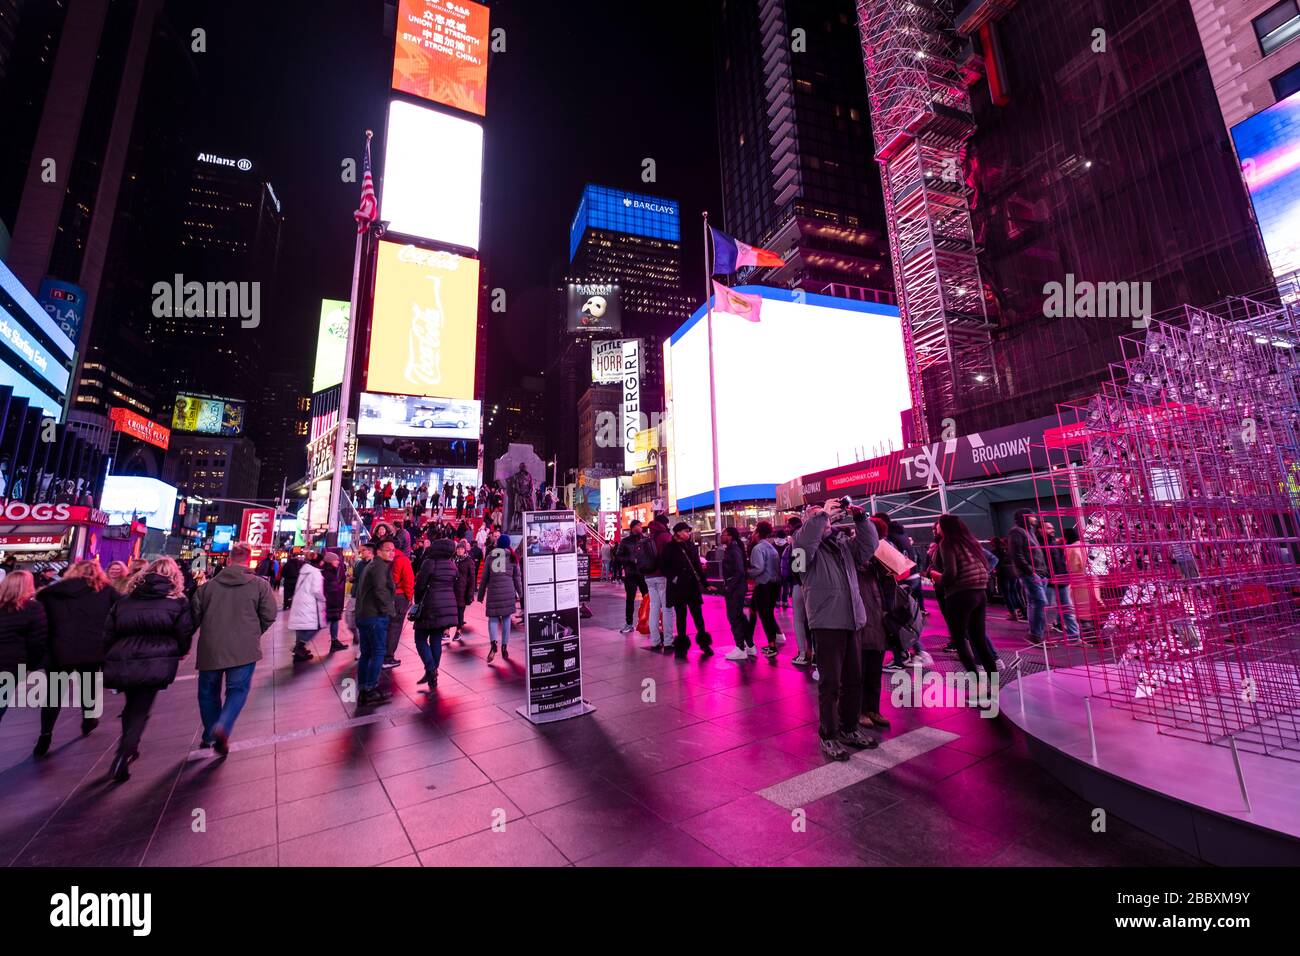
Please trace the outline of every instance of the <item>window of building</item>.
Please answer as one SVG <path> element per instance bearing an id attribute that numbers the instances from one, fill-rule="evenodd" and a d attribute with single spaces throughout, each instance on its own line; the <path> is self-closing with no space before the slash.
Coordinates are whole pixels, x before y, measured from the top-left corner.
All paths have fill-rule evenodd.
<path id="1" fill-rule="evenodd" d="M 1282 0 L 1264 13 L 1253 19 L 1252 24 L 1263 54 L 1266 56 L 1300 35 L 1300 2 L 1296 0 Z"/>
<path id="2" fill-rule="evenodd" d="M 1300 91 L 1300 62 L 1294 66 L 1270 80 L 1276 99 L 1280 101 Z"/>

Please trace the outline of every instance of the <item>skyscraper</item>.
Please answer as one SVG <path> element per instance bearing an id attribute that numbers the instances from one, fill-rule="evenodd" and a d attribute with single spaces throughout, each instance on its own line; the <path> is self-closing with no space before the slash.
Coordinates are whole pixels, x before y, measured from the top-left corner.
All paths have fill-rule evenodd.
<path id="1" fill-rule="evenodd" d="M 853 0 L 719 0 L 714 5 L 715 73 L 723 197 L 723 228 L 744 240 L 778 252 L 786 261 L 785 268 L 741 269 L 740 280 L 872 299 L 870 294 L 829 288 L 833 285 L 883 291 L 891 299 L 892 287 L 879 173 L 873 158 L 870 117 Z"/>

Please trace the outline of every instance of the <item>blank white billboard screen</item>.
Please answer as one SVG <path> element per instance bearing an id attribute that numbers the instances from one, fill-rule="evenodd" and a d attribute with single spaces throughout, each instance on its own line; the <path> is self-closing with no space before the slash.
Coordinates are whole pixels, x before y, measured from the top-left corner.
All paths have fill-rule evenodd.
<path id="1" fill-rule="evenodd" d="M 873 455 L 873 446 L 902 447 L 902 413 L 912 407 L 901 323 L 895 308 L 813 295 L 795 303 L 789 291 L 745 286 L 740 291 L 763 294 L 760 323 L 717 311 L 713 314 L 720 479 L 723 501 L 774 498 L 776 483 Z M 667 347 L 672 405 L 669 415 L 674 497 L 679 511 L 713 505 L 707 330 L 703 315 L 675 335 Z"/>
<path id="2" fill-rule="evenodd" d="M 380 218 L 389 222 L 393 232 L 477 250 L 479 245 L 483 139 L 482 125 L 402 101 L 390 101 Z"/>

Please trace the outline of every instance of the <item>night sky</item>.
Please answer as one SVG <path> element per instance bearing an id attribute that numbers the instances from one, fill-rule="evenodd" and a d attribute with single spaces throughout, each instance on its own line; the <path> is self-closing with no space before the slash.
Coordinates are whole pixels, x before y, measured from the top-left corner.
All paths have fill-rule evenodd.
<path id="1" fill-rule="evenodd" d="M 506 289 L 508 312 L 490 317 L 488 390 L 492 391 L 544 368 L 547 289 L 566 264 L 570 222 L 584 183 L 596 182 L 676 199 L 681 203 L 687 292 L 702 292 L 700 211 L 721 217 L 711 50 L 707 12 L 700 3 L 502 0 L 492 3 L 492 25 L 506 29 L 506 51 L 492 55 L 489 71 L 482 255 L 491 286 Z M 204 110 L 195 118 L 199 142 L 211 152 L 250 157 L 271 182 L 285 209 L 277 313 L 265 325 L 269 354 L 309 375 L 321 298 L 349 296 L 359 186 L 339 178 L 343 157 L 359 157 L 366 127 L 382 135 L 392 43 L 383 37 L 383 0 L 328 0 L 267 3 L 262 0 L 230 0 L 222 3 L 173 3 L 178 27 L 207 29 L 208 53 L 195 55 L 201 72 Z M 657 183 L 641 182 L 642 159 L 657 161 Z"/>

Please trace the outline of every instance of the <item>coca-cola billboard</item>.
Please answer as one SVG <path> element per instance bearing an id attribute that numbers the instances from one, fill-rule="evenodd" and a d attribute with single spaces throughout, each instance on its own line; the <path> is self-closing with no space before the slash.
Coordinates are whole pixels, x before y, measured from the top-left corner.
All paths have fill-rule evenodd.
<path id="1" fill-rule="evenodd" d="M 422 249 L 383 240 L 379 244 L 374 305 L 366 375 L 366 391 L 456 399 L 474 399 L 477 332 L 479 262 L 447 252 Z"/>

